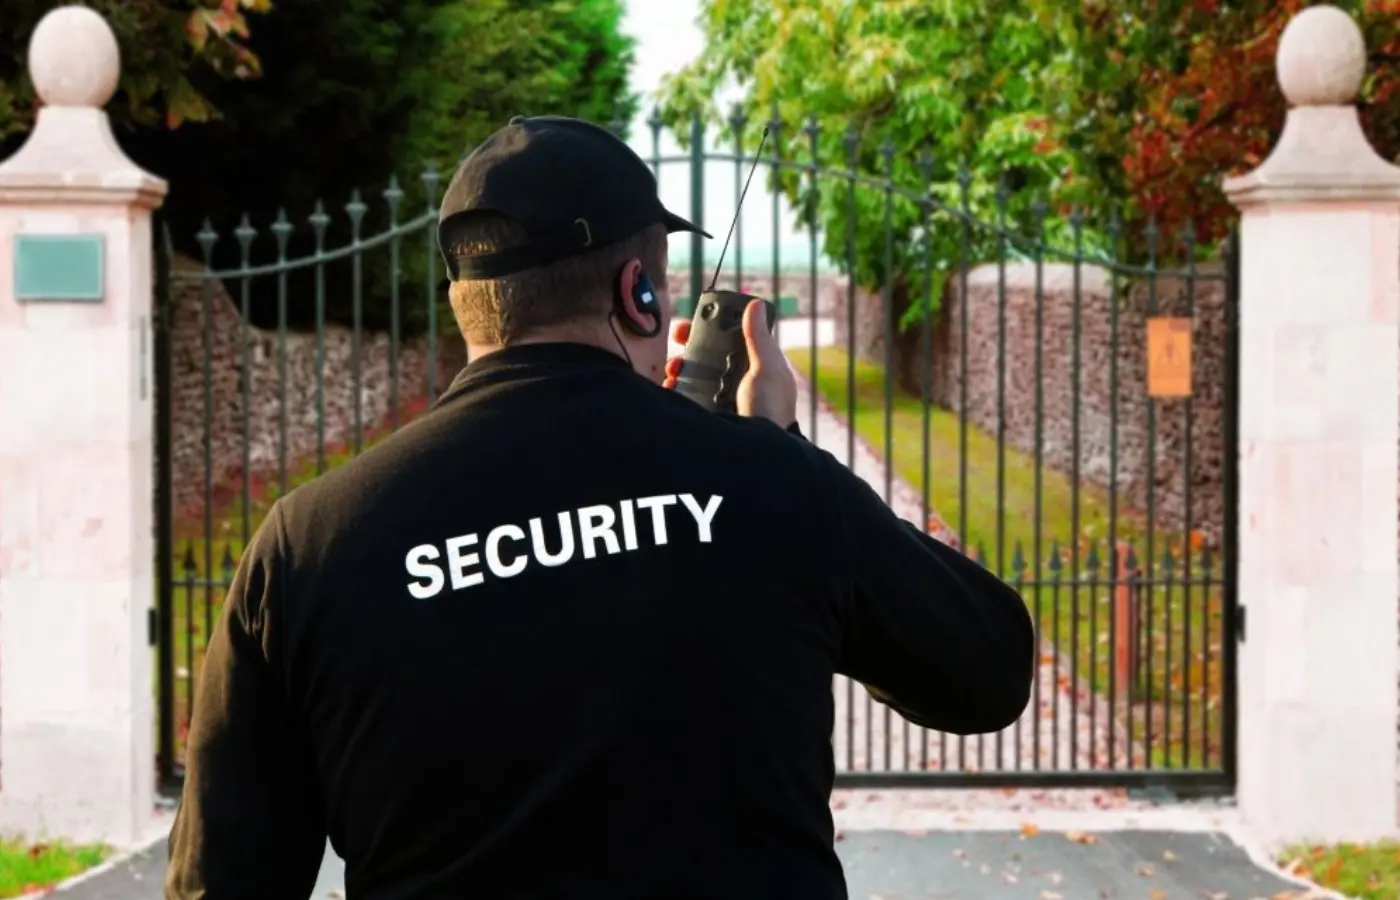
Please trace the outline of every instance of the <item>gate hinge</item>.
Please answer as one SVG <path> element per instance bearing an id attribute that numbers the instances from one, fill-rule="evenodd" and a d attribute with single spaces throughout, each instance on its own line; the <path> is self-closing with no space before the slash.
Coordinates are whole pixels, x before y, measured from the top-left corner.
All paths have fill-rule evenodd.
<path id="1" fill-rule="evenodd" d="M 149 647 L 158 645 L 158 636 L 160 617 L 159 610 L 154 607 L 149 607 L 147 618 L 148 642 Z"/>
<path id="2" fill-rule="evenodd" d="M 1242 605 L 1238 605 L 1235 609 L 1234 622 L 1236 638 L 1239 643 L 1244 643 L 1246 639 L 1246 608 Z"/>

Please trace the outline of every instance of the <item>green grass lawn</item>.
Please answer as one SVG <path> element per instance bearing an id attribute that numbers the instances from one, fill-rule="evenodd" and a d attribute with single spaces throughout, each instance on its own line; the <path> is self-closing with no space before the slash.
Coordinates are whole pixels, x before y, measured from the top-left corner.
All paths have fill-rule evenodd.
<path id="1" fill-rule="evenodd" d="M 855 366 L 854 415 L 848 385 L 848 355 L 835 347 L 817 351 L 817 390 L 875 451 L 885 457 L 888 417 L 889 461 L 895 474 L 928 497 L 929 506 L 987 566 L 1020 587 L 1036 617 L 1042 634 L 1051 637 L 1063 671 L 1072 667 L 1083 685 L 1106 697 L 1110 692 L 1114 575 L 1110 539 L 1131 544 L 1140 570 L 1147 571 L 1144 518 L 1131 510 L 1111 509 L 1109 492 L 1041 466 L 1038 473 L 1034 458 L 970 425 L 966 427 L 966 455 L 961 452 L 964 428 L 957 416 L 895 389 L 887 406 L 885 375 L 880 366 L 859 361 Z M 1196 543 L 1191 535 L 1156 532 L 1152 554 L 1159 564 L 1144 576 L 1155 582 L 1138 593 L 1145 635 L 1139 671 L 1140 691 L 1135 703 L 1122 702 L 1119 723 L 1150 748 L 1152 765 L 1164 768 L 1208 768 L 1220 765 L 1222 623 L 1218 555 L 1205 582 L 1202 554 L 1190 553 L 1191 575 L 1184 579 L 1185 549 Z M 811 379 L 811 352 L 793 349 L 787 353 L 796 370 Z M 1114 684 L 1113 697 L 1125 698 L 1125 686 Z"/>
<path id="2" fill-rule="evenodd" d="M 1280 856 L 1279 863 L 1283 869 L 1299 877 L 1311 880 L 1322 886 L 1360 900 L 1394 900 L 1400 896 L 1400 842 L 1384 842 L 1371 845 L 1342 844 L 1337 846 L 1291 847 Z"/>
<path id="3" fill-rule="evenodd" d="M 108 856 L 108 849 L 101 846 L 75 846 L 62 843 L 33 843 L 16 839 L 0 839 L 0 898 L 10 898 L 47 889 L 64 880 L 96 866 Z"/>

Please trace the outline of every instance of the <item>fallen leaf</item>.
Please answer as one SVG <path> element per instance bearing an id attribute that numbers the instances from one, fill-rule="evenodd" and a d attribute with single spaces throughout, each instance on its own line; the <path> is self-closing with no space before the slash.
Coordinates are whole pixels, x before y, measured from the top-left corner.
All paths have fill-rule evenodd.
<path id="1" fill-rule="evenodd" d="M 1177 857 L 1172 851 L 1168 850 L 1163 852 L 1163 859 L 1168 862 L 1177 860 Z"/>
<path id="2" fill-rule="evenodd" d="M 1039 834 L 1040 830 L 1038 826 L 1031 822 L 1022 822 L 1020 829 L 1021 837 L 1033 837 Z"/>
<path id="3" fill-rule="evenodd" d="M 1151 867 L 1146 865 L 1139 865 L 1136 870 L 1136 873 L 1141 877 L 1151 877 L 1155 874 L 1155 870 Z"/>
<path id="4" fill-rule="evenodd" d="M 907 829 L 903 832 L 909 836 L 918 838 L 926 836 L 929 833 L 924 829 Z"/>
<path id="5" fill-rule="evenodd" d="M 1149 900 L 1165 900 L 1166 896 L 1166 892 L 1161 890 L 1153 890 L 1149 895 Z"/>
<path id="6" fill-rule="evenodd" d="M 1066 838 L 1070 841 L 1074 843 L 1089 845 L 1096 843 L 1096 837 L 1092 834 L 1086 832 L 1076 831 L 1070 831 L 1066 833 Z"/>
<path id="7" fill-rule="evenodd" d="M 834 842 L 840 842 L 844 840 L 845 836 L 843 832 L 837 831 L 834 837 Z"/>
<path id="8" fill-rule="evenodd" d="M 1209 895 L 1208 900 L 1229 900 L 1229 894 L 1226 892 L 1214 892 Z"/>
<path id="9" fill-rule="evenodd" d="M 952 855 L 957 858 L 961 859 L 965 858 L 966 854 L 964 850 L 960 848 L 952 850 Z"/>
<path id="10" fill-rule="evenodd" d="M 1012 874 L 1008 873 L 1003 873 L 1003 880 L 1008 884 L 1017 884 L 1018 880 L 1016 876 Z"/>
<path id="11" fill-rule="evenodd" d="M 1040 900 L 1062 900 L 1062 895 L 1056 892 L 1050 891 L 1041 891 L 1039 895 Z"/>
<path id="12" fill-rule="evenodd" d="M 983 863 L 979 868 L 980 873 L 984 875 L 990 874 L 991 870 L 990 865 Z"/>

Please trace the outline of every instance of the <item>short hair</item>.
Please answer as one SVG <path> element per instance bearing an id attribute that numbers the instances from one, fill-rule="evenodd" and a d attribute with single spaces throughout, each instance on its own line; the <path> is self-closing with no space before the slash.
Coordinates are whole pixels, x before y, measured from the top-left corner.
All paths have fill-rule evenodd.
<path id="1" fill-rule="evenodd" d="M 652 278 L 664 277 L 667 258 L 667 232 L 659 223 L 612 244 L 538 267 L 492 279 L 455 280 L 449 292 L 452 311 L 466 341 L 504 346 L 543 328 L 604 316 L 611 307 L 615 281 L 622 266 L 635 257 Z M 522 226 L 508 217 L 485 214 L 463 221 L 454 233 L 452 244 L 460 253 L 475 254 L 508 250 L 526 243 L 527 235 Z"/>

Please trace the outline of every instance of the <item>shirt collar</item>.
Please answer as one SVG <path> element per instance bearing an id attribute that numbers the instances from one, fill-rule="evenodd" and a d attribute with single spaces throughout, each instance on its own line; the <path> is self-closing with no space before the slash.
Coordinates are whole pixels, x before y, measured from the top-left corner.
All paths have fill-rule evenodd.
<path id="1" fill-rule="evenodd" d="M 506 347 L 473 360 L 463 367 L 451 384 L 434 405 L 439 406 L 475 387 L 526 375 L 555 374 L 603 370 L 631 371 L 631 365 L 618 355 L 605 349 L 581 343 L 553 342 L 518 345 Z"/>

